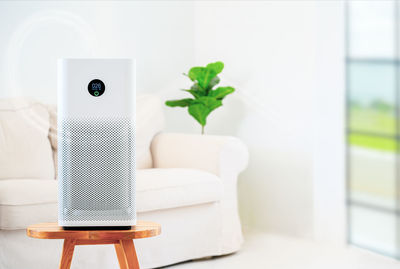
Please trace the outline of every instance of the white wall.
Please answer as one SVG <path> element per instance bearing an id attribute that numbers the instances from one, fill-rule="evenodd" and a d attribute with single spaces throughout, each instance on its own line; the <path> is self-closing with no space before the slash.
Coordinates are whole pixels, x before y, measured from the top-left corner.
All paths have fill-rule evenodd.
<path id="1" fill-rule="evenodd" d="M 344 234 L 343 223 L 344 217 L 343 126 L 344 96 L 343 69 L 343 2 L 283 1 L 201 1 L 119 2 L 115 3 L 99 1 L 77 2 L 54 2 L 46 1 L 12 2 L 0 2 L 0 97 L 14 95 L 31 95 L 47 102 L 56 102 L 56 77 L 55 60 L 60 57 L 132 57 L 137 59 L 138 92 L 158 92 L 163 99 L 187 96 L 179 90 L 192 84 L 181 74 L 194 65 L 204 65 L 212 61 L 221 60 L 225 63 L 221 85 L 233 85 L 238 91 L 224 101 L 224 106 L 211 114 L 206 127 L 206 133 L 239 136 L 250 148 L 250 166 L 240 177 L 239 192 L 241 215 L 245 225 L 272 232 L 278 232 L 301 236 L 314 236 L 319 239 L 334 241 Z M 165 108 L 167 119 L 167 131 L 199 133 L 201 127 L 182 109 Z"/>
<path id="2" fill-rule="evenodd" d="M 211 133 L 230 133 L 243 139 L 250 149 L 250 166 L 240 179 L 240 193 L 241 213 L 246 224 L 270 231 L 288 233 L 298 235 L 311 235 L 313 207 L 312 192 L 312 123 L 313 91 L 315 42 L 314 5 L 306 2 L 289 2 L 259 1 L 253 2 L 235 1 L 229 2 L 223 1 L 218 3 L 206 2 L 198 3 L 196 7 L 196 59 L 198 64 L 204 64 L 213 60 L 223 60 L 226 65 L 223 76 L 223 83 L 235 86 L 237 90 L 235 96 L 226 98 L 225 107 L 216 113 L 208 128 Z"/>
<path id="3" fill-rule="evenodd" d="M 319 240 L 341 244 L 346 243 L 345 172 L 345 72 L 344 66 L 345 46 L 345 30 L 344 2 L 336 1 L 331 1 L 317 4 L 317 12 L 316 21 L 318 38 L 316 42 L 317 47 L 316 54 L 315 90 L 314 97 L 314 148 L 313 157 L 314 163 L 313 168 L 314 226 L 314 237 Z"/>
<path id="4" fill-rule="evenodd" d="M 344 86 L 343 78 L 344 62 L 344 11 L 342 2 L 321 3 L 310 1 L 226 1 L 214 2 L 200 1 L 195 7 L 196 21 L 195 41 L 196 63 L 202 65 L 214 60 L 223 60 L 226 65 L 223 75 L 223 83 L 235 86 L 238 93 L 227 98 L 223 109 L 216 111 L 207 127 L 209 133 L 232 134 L 242 138 L 250 149 L 250 167 L 240 176 L 239 191 L 242 218 L 246 225 L 272 232 L 280 232 L 302 236 L 315 236 L 319 239 L 344 239 L 344 187 L 343 152 Z"/>
<path id="5" fill-rule="evenodd" d="M 82 2 L 74 1 L 67 2 L 59 1 L 0 1 L 0 96 L 24 95 L 33 96 L 47 102 L 56 103 L 56 59 L 63 57 L 131 57 L 137 59 L 137 91 L 160 91 L 177 81 L 177 76 L 194 62 L 193 41 L 194 37 L 193 28 L 193 3 L 177 1 L 160 2 L 152 1 L 115 2 L 95 1 Z"/>

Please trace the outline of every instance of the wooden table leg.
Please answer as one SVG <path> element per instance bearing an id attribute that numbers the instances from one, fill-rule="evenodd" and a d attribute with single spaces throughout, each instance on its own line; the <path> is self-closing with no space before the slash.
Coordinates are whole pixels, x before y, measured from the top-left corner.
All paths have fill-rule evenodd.
<path id="1" fill-rule="evenodd" d="M 117 254 L 118 259 L 120 266 L 121 269 L 140 269 L 134 245 L 133 240 L 121 240 L 120 239 L 119 244 L 115 244 L 115 247 Z"/>
<path id="2" fill-rule="evenodd" d="M 76 242 L 76 240 L 69 239 L 65 239 L 64 242 L 63 246 L 62 255 L 59 267 L 59 269 L 69 269 L 71 265 L 73 254 Z"/>
<path id="3" fill-rule="evenodd" d="M 124 251 L 121 244 L 119 243 L 118 243 L 114 245 L 115 247 L 116 253 L 117 255 L 120 268 L 121 269 L 127 269 L 127 265 L 125 257 Z"/>

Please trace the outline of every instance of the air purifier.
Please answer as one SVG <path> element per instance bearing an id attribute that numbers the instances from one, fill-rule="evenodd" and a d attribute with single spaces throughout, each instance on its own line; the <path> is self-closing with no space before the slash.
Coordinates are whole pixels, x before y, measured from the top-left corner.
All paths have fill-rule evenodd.
<path id="1" fill-rule="evenodd" d="M 136 223 L 135 192 L 135 62 L 130 59 L 59 59 L 58 64 L 58 176 L 59 186 L 58 209 L 58 223 L 66 229 L 86 228 L 107 229 L 128 228 Z"/>

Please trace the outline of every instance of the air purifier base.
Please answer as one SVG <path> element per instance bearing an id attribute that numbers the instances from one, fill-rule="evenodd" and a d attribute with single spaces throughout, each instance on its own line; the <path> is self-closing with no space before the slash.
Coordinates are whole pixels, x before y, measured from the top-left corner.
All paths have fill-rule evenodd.
<path id="1" fill-rule="evenodd" d="M 63 229 L 66 230 L 104 230 L 129 230 L 133 227 L 131 226 L 63 226 Z"/>

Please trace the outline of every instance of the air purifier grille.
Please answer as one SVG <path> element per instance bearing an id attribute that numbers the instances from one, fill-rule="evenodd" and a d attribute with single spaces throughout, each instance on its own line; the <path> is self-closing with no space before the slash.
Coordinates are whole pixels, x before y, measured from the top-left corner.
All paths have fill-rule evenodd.
<path id="1" fill-rule="evenodd" d="M 136 219 L 135 198 L 134 194 L 135 182 L 134 126 L 131 118 L 95 118 L 91 117 L 75 119 L 67 118 L 61 119 L 59 126 L 60 141 L 59 146 L 59 181 L 60 186 L 59 209 L 59 219 L 70 224 L 83 222 L 87 224 L 98 225 L 104 222 L 109 224 L 115 222 L 131 221 Z"/>

